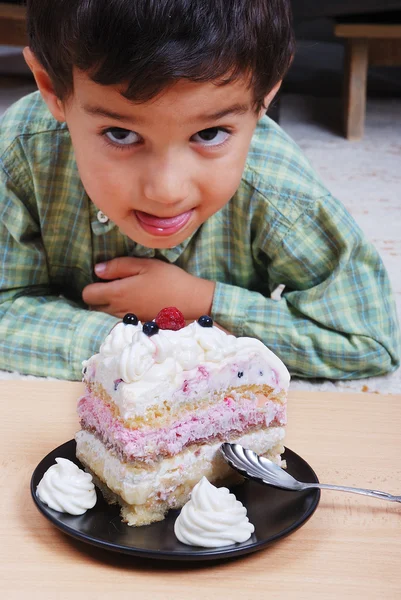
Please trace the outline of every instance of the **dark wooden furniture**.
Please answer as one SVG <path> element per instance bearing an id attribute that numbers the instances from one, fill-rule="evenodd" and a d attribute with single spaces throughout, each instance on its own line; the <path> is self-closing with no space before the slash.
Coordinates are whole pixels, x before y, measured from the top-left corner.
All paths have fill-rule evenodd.
<path id="1" fill-rule="evenodd" d="M 296 19 L 303 18 L 309 19 L 327 17 L 337 17 L 341 16 L 362 14 L 362 15 L 400 10 L 401 8 L 401 0 L 304 0 L 292 0 L 291 3 L 293 12 Z"/>
<path id="2" fill-rule="evenodd" d="M 374 22 L 376 10 L 385 11 L 401 9 L 401 0 L 326 0 L 318 3 L 314 0 L 293 0 L 293 8 L 295 19 L 311 18 L 324 16 L 346 19 L 337 23 L 334 31 L 336 36 L 344 39 L 346 47 L 344 71 L 344 133 L 348 140 L 358 140 L 363 136 L 366 107 L 366 90 L 368 66 L 381 65 L 390 66 L 401 65 L 401 21 L 395 24 L 390 22 Z M 19 0 L 10 0 L 6 2 L 0 2 L 0 45 L 23 46 L 27 45 L 26 22 L 26 10 Z M 279 98 L 275 98 L 268 112 L 271 117 L 278 121 L 279 117 Z M 364 16 L 348 19 L 350 13 L 356 14 L 361 12 L 370 12 L 371 18 L 367 23 Z"/>
<path id="3" fill-rule="evenodd" d="M 26 24 L 26 9 L 22 5 L 7 3 L 0 3 L 0 44 L 14 46 L 23 46 L 27 45 Z"/>
<path id="4" fill-rule="evenodd" d="M 358 140 L 363 136 L 366 110 L 366 95 L 368 66 L 401 66 L 401 20 L 398 24 L 386 23 L 348 23 L 337 23 L 334 30 L 336 36 L 345 39 L 346 46 L 344 70 L 344 136 L 350 140 Z"/>

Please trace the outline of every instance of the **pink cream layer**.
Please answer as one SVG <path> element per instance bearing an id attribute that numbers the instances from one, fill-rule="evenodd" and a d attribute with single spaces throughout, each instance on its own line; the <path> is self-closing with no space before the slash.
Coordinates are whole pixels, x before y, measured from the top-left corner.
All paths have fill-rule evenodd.
<path id="1" fill-rule="evenodd" d="M 147 462 L 154 462 L 157 458 L 176 455 L 189 445 L 195 443 L 202 443 L 216 439 L 227 439 L 232 435 L 240 435 L 253 428 L 274 425 L 286 425 L 286 407 L 269 401 L 260 408 L 257 400 L 253 401 L 246 400 L 235 401 L 230 397 L 226 397 L 223 401 L 204 410 L 200 410 L 187 416 L 181 420 L 174 421 L 170 426 L 156 429 L 144 426 L 138 429 L 127 429 L 120 419 L 114 417 L 109 407 L 102 401 L 90 395 L 86 395 L 79 400 L 78 411 L 82 428 L 94 432 L 109 449 L 113 449 L 124 461 L 139 460 Z"/>

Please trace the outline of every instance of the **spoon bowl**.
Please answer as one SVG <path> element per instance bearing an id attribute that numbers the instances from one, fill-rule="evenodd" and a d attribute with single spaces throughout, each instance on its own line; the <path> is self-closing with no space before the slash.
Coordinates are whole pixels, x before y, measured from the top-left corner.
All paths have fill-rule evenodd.
<path id="1" fill-rule="evenodd" d="M 223 443 L 221 447 L 222 454 L 228 464 L 244 476 L 262 483 L 281 489 L 295 491 L 302 491 L 314 488 L 323 489 L 328 489 L 366 495 L 376 498 L 397 502 L 401 502 L 401 496 L 396 496 L 380 491 L 361 488 L 341 486 L 329 484 L 313 483 L 300 482 L 275 463 L 265 457 L 260 456 L 254 452 L 245 448 L 238 444 L 227 443 Z"/>

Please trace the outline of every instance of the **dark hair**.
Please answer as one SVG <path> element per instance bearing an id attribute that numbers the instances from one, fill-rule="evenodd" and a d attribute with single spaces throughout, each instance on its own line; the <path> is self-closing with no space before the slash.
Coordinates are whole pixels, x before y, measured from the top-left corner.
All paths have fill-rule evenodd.
<path id="1" fill-rule="evenodd" d="M 27 0 L 29 42 L 31 49 L 50 76 L 58 96 L 63 99 L 73 91 L 73 67 L 86 72 L 94 82 L 104 85 L 125 84 L 124 96 L 138 103 L 151 99 L 167 87 L 182 78 L 197 82 L 212 81 L 223 85 L 245 74 L 254 95 L 255 108 L 261 108 L 264 97 L 285 74 L 290 64 L 294 48 L 291 18 L 290 0 Z"/>

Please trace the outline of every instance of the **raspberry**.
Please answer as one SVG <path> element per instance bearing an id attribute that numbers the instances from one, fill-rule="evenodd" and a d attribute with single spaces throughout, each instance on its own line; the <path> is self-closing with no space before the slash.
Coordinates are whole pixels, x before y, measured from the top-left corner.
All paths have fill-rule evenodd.
<path id="1" fill-rule="evenodd" d="M 161 310 L 156 317 L 155 321 L 161 330 L 162 329 L 175 330 L 175 331 L 185 327 L 185 320 L 183 315 L 180 310 L 175 307 L 168 307 Z"/>

